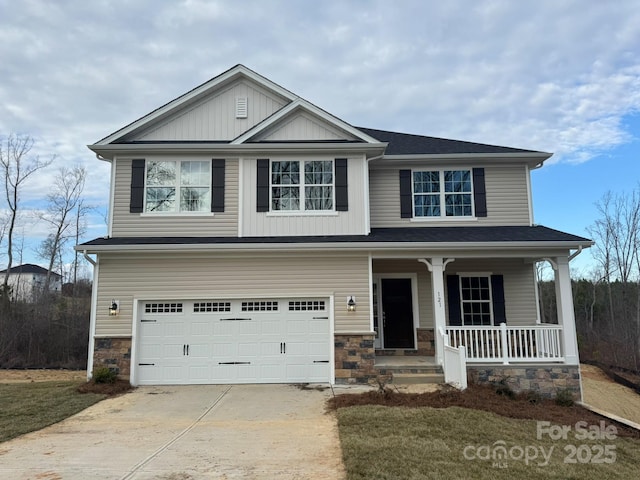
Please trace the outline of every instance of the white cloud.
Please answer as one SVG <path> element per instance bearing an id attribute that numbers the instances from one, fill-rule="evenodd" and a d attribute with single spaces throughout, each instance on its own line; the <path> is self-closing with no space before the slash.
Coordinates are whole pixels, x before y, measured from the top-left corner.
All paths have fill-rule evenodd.
<path id="1" fill-rule="evenodd" d="M 97 160 L 86 146 L 240 62 L 354 125 L 556 152 L 553 161 L 583 162 L 634 138 L 635 132 L 628 131 L 624 118 L 640 110 L 640 11 L 635 0 L 610 2 L 577 0 L 504 0 L 428 2 L 413 0 L 294 1 L 231 0 L 137 1 L 33 1 L 0 3 L 0 57 L 3 61 L 0 82 L 0 133 L 21 132 L 35 136 L 40 155 L 58 154 L 57 164 L 83 164 L 90 170 L 86 193 L 104 207 L 107 201 L 108 165 Z M 25 192 L 26 200 L 40 199 L 47 190 L 50 170 L 35 178 Z"/>

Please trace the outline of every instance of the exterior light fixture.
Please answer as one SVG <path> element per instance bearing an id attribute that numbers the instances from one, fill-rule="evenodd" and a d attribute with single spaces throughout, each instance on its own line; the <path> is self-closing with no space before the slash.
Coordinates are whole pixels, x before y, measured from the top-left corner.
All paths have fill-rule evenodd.
<path id="1" fill-rule="evenodd" d="M 353 296 L 349 296 L 347 299 L 347 311 L 350 312 L 355 312 L 356 310 L 356 304 L 355 297 Z"/>
<path id="2" fill-rule="evenodd" d="M 109 315 L 111 316 L 115 316 L 119 314 L 119 300 L 112 299 L 111 302 L 109 309 Z"/>

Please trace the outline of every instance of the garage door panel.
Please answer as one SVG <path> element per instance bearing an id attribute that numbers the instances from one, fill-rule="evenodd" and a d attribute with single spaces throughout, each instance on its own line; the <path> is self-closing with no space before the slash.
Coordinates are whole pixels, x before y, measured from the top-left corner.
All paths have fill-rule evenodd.
<path id="1" fill-rule="evenodd" d="M 329 381 L 330 332 L 328 311 L 324 310 L 330 302 L 322 300 L 298 301 L 275 299 L 271 300 L 225 300 L 152 302 L 161 306 L 151 317 L 141 307 L 139 333 L 138 358 L 140 363 L 155 363 L 154 366 L 138 366 L 138 380 L 139 384 L 245 383 L 325 382 Z M 180 312 L 169 312 L 167 305 L 183 305 Z"/>

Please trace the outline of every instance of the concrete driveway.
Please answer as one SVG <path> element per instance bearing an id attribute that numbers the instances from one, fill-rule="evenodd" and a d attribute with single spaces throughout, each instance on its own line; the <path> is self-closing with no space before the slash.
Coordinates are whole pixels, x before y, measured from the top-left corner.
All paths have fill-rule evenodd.
<path id="1" fill-rule="evenodd" d="M 176 480 L 203 479 L 340 479 L 344 476 L 335 417 L 324 412 L 324 403 L 331 394 L 331 390 L 308 390 L 288 385 L 254 385 L 232 386 L 207 385 L 203 386 L 141 387 L 126 395 L 101 402 L 58 424 L 0 444 L 0 479 L 157 479 Z"/>

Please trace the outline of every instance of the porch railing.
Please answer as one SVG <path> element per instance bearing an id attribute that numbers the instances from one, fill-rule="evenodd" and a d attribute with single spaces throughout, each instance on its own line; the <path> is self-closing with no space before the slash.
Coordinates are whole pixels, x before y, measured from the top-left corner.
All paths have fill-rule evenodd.
<path id="1" fill-rule="evenodd" d="M 534 326 L 508 326 L 504 322 L 498 326 L 447 326 L 445 334 L 450 346 L 456 348 L 463 345 L 466 349 L 467 362 L 474 363 L 493 362 L 507 364 L 521 362 L 564 362 L 564 356 L 562 338 L 562 326 L 550 324 L 542 324 Z"/>
<path id="2" fill-rule="evenodd" d="M 466 350 L 464 346 L 459 346 L 458 348 L 450 347 L 448 337 L 445 332 L 441 329 L 440 333 L 443 337 L 444 342 L 443 363 L 443 370 L 446 383 L 450 384 L 461 390 L 465 390 L 467 386 Z"/>

